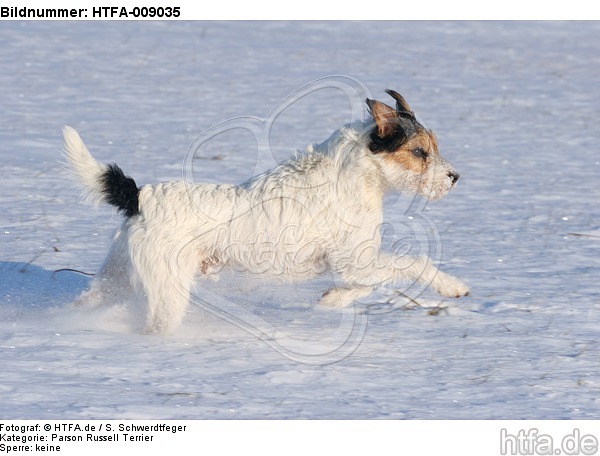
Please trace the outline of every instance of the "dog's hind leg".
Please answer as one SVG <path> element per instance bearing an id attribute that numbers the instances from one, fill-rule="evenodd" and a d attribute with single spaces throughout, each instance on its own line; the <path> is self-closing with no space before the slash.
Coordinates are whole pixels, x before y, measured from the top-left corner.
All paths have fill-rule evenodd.
<path id="1" fill-rule="evenodd" d="M 107 304 L 113 304 L 129 297 L 134 293 L 130 278 L 132 265 L 129 256 L 125 223 L 115 233 L 112 246 L 104 262 L 94 278 L 89 289 L 80 295 L 78 299 L 75 301 L 75 305 L 88 306 L 97 306 Z"/>
<path id="2" fill-rule="evenodd" d="M 146 295 L 147 303 L 144 332 L 150 334 L 166 334 L 173 333 L 180 325 L 189 303 L 191 289 L 198 266 L 197 257 L 193 252 L 186 252 L 165 244 L 161 246 L 155 243 L 151 251 L 145 246 L 138 245 L 137 255 L 132 258 L 136 270 L 136 274 Z"/>
<path id="3" fill-rule="evenodd" d="M 163 278 L 164 280 L 155 281 L 152 285 L 146 292 L 148 301 L 148 305 L 144 332 L 148 334 L 169 334 L 174 332 L 180 325 L 189 302 L 192 281 L 182 281 L 180 278 L 175 284 L 172 278 Z"/>

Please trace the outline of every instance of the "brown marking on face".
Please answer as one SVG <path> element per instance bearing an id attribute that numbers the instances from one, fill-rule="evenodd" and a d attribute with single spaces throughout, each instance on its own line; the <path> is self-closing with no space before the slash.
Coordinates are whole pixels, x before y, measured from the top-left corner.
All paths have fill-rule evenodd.
<path id="1" fill-rule="evenodd" d="M 433 132 L 421 128 L 407 140 L 405 144 L 394 152 L 386 153 L 383 158 L 386 162 L 398 164 L 404 168 L 420 174 L 425 173 L 430 162 L 430 157 L 434 155 L 438 154 L 437 138 Z M 424 152 L 421 157 L 417 151 L 419 148 Z"/>

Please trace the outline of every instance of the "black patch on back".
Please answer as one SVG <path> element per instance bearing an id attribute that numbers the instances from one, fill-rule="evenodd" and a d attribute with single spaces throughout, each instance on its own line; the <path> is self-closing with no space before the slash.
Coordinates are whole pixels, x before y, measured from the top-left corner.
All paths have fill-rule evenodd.
<path id="1" fill-rule="evenodd" d="M 100 180 L 102 186 L 102 190 L 107 202 L 115 207 L 128 218 L 132 217 L 140 213 L 138 200 L 139 190 L 134 180 L 130 177 L 125 175 L 121 169 L 115 164 L 109 164 L 107 169 L 101 177 Z"/>

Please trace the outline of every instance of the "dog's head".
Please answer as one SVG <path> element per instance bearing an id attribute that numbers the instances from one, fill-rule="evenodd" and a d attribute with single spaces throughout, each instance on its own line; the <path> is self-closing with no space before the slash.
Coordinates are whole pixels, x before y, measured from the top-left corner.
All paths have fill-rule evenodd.
<path id="1" fill-rule="evenodd" d="M 391 107 L 379 101 L 368 99 L 366 101 L 375 124 L 370 132 L 368 140 L 368 148 L 375 158 L 381 162 L 382 173 L 388 187 L 395 190 L 418 193 L 431 200 L 441 199 L 457 182 L 459 175 L 449 162 L 444 159 L 439 153 L 435 134 L 420 124 L 404 98 L 398 93 L 392 90 L 385 91 L 396 100 L 396 108 Z"/>

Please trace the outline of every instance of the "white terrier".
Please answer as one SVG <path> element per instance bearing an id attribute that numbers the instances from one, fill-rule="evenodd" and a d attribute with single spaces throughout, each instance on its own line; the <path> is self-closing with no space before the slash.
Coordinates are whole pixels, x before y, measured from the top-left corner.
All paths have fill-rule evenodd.
<path id="1" fill-rule="evenodd" d="M 75 129 L 64 127 L 65 156 L 93 201 L 115 205 L 125 217 L 106 260 L 80 302 L 109 301 L 129 290 L 147 299 L 146 333 L 173 332 L 181 322 L 188 304 L 195 276 L 214 277 L 224 268 L 244 271 L 251 274 L 288 279 L 307 279 L 332 271 L 343 284 L 322 294 L 321 304 L 344 306 L 371 293 L 374 287 L 398 281 L 420 281 L 448 298 L 468 295 L 468 288 L 457 279 L 438 270 L 427 257 L 401 257 L 380 251 L 383 195 L 390 190 L 418 194 L 432 200 L 442 198 L 457 182 L 460 174 L 438 153 L 435 135 L 419 123 L 403 97 L 394 91 L 387 90 L 396 101 L 395 109 L 379 101 L 366 99 L 372 119 L 349 125 L 337 131 L 321 145 L 308 145 L 305 152 L 240 185 L 193 184 L 181 181 L 138 186 L 118 166 L 99 163 L 91 156 Z"/>

